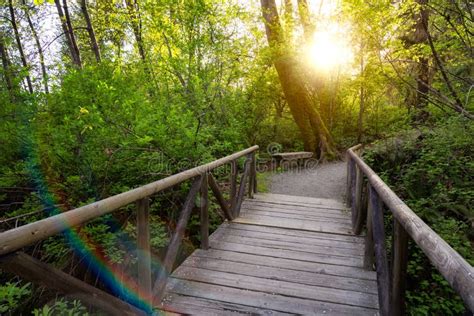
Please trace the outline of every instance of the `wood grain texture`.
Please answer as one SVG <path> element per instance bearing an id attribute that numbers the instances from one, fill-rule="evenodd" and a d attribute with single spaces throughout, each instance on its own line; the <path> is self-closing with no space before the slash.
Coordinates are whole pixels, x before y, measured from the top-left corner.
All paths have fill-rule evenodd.
<path id="1" fill-rule="evenodd" d="M 168 308 L 193 314 L 224 314 L 229 313 L 272 314 L 284 313 L 316 315 L 376 315 L 378 310 L 378 295 L 375 271 L 363 270 L 364 246 L 364 237 L 353 236 L 350 215 L 340 203 L 335 201 L 315 199 L 297 202 L 291 197 L 278 195 L 274 201 L 271 194 L 255 194 L 254 199 L 243 202 L 240 217 L 220 226 L 209 238 L 209 250 L 197 250 L 174 271 L 167 287 L 167 297 L 161 304 Z M 330 208 L 321 208 L 322 203 Z"/>

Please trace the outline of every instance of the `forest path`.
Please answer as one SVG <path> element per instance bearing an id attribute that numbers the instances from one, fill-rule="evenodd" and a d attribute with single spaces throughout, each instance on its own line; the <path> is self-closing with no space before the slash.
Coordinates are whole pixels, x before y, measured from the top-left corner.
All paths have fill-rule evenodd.
<path id="1" fill-rule="evenodd" d="M 274 173 L 269 177 L 268 188 L 270 193 L 281 194 L 319 198 L 332 199 L 343 202 L 344 200 L 346 180 L 347 166 L 345 162 L 333 162 L 319 165 L 313 169 L 304 169 L 294 170 L 278 173 Z"/>

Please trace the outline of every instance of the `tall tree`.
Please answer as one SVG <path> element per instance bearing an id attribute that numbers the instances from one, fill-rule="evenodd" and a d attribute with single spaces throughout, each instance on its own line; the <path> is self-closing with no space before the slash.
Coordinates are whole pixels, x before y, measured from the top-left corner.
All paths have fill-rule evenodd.
<path id="1" fill-rule="evenodd" d="M 306 40 L 309 41 L 311 38 L 315 30 L 315 25 L 311 22 L 308 3 L 307 4 L 307 0 L 298 0 L 298 11 Z"/>
<path id="2" fill-rule="evenodd" d="M 3 32 L 0 31 L 0 52 L 2 61 L 3 75 L 6 85 L 10 97 L 10 101 L 13 103 L 15 99 L 14 96 L 15 96 L 13 80 L 12 80 L 10 68 L 10 62 L 8 56 L 4 38 Z"/>
<path id="3" fill-rule="evenodd" d="M 25 56 L 19 32 L 18 27 L 16 20 L 15 11 L 13 5 L 13 1 L 9 0 L 8 7 L 9 5 L 10 19 L 14 33 L 15 39 L 17 44 L 18 50 L 22 64 L 23 67 L 26 72 L 26 76 L 25 76 L 27 83 L 28 89 L 31 94 L 33 93 L 33 88 L 31 78 L 29 74 L 29 68 L 28 63 Z"/>
<path id="4" fill-rule="evenodd" d="M 48 74 L 46 68 L 44 54 L 43 50 L 38 34 L 32 21 L 26 1 L 27 0 L 22 0 L 24 12 L 32 35 L 36 45 L 38 52 L 40 63 L 42 74 L 44 90 L 47 95 L 49 93 L 48 80 Z"/>
<path id="5" fill-rule="evenodd" d="M 131 20 L 132 28 L 135 38 L 140 56 L 142 61 L 146 63 L 146 54 L 143 40 L 142 29 L 142 24 L 140 8 L 139 4 L 137 0 L 125 0 L 126 4 Z"/>
<path id="6" fill-rule="evenodd" d="M 66 43 L 70 52 L 73 63 L 80 68 L 82 67 L 82 64 L 79 52 L 77 48 L 77 44 L 75 44 L 75 39 L 72 35 L 74 34 L 73 30 L 69 28 L 70 24 L 72 28 L 72 26 L 69 18 L 65 14 L 62 7 L 60 0 L 54 0 L 60 20 L 63 33 L 66 39 Z M 64 4 L 66 1 L 64 0 Z M 69 12 L 68 15 L 69 17 Z"/>
<path id="7" fill-rule="evenodd" d="M 427 97 L 431 83 L 430 77 L 429 60 L 427 56 L 420 56 L 417 68 L 417 88 L 415 101 L 414 105 L 417 111 L 416 115 L 414 117 L 415 121 L 422 122 L 426 120 L 429 114 L 426 108 L 428 101 Z M 415 0 L 420 5 L 420 9 L 415 18 L 415 27 L 413 39 L 413 44 L 427 44 L 428 39 L 428 35 L 424 25 L 428 25 L 429 13 L 425 5 L 427 4 L 428 0 Z"/>
<path id="8" fill-rule="evenodd" d="M 65 18 L 65 20 L 69 33 L 71 41 L 72 46 L 75 51 L 76 56 L 77 60 L 77 65 L 82 68 L 82 64 L 80 52 L 75 35 L 75 33 L 72 24 L 71 18 L 68 7 L 67 0 L 63 0 L 63 6 Z"/>
<path id="9" fill-rule="evenodd" d="M 94 53 L 97 62 L 100 63 L 101 61 L 101 56 L 100 51 L 92 24 L 87 5 L 86 0 L 81 0 L 80 2 L 81 8 L 81 10 L 84 16 L 86 23 L 91 45 L 91 47 Z"/>
<path id="10" fill-rule="evenodd" d="M 305 150 L 315 152 L 320 149 L 322 157 L 335 155 L 335 150 L 332 138 L 319 113 L 314 107 L 303 77 L 298 60 L 289 50 L 285 40 L 276 5 L 275 0 L 261 0 L 262 15 L 264 19 L 267 38 L 268 42 L 274 53 L 273 60 L 276 69 L 286 98 L 292 114 L 300 130 L 303 139 Z"/>

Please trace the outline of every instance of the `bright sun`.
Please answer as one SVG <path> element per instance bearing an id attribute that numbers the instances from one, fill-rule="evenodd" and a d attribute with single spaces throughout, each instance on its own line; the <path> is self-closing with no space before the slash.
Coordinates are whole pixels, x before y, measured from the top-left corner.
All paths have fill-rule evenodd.
<path id="1" fill-rule="evenodd" d="M 315 32 L 312 39 L 312 42 L 306 47 L 305 52 L 306 58 L 311 65 L 318 70 L 328 72 L 336 69 L 345 65 L 349 66 L 353 59 L 354 55 L 351 47 L 345 34 L 348 34 L 347 30 L 342 29 L 339 25 L 331 25 L 320 31 Z"/>

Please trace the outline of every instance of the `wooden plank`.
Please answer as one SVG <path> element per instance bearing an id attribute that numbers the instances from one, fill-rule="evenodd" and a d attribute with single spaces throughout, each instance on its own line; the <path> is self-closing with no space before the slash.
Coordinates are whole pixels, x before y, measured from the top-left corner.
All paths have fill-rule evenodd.
<path id="1" fill-rule="evenodd" d="M 398 316 L 405 315 L 405 293 L 407 277 L 408 251 L 408 236 L 403 227 L 394 218 L 393 238 L 392 255 L 392 283 L 391 300 L 392 316 Z"/>
<path id="2" fill-rule="evenodd" d="M 137 255 L 138 277 L 139 293 L 141 298 L 147 302 L 152 303 L 151 273 L 151 265 L 150 242 L 149 219 L 149 199 L 146 198 L 141 200 L 137 201 L 137 249 L 138 257 Z"/>
<path id="3" fill-rule="evenodd" d="M 278 267 L 263 266 L 253 263 L 245 263 L 207 257 L 193 256 L 187 258 L 181 265 L 209 270 L 218 271 L 250 276 L 295 283 L 353 291 L 373 294 L 377 296 L 377 286 L 375 280 L 367 280 L 331 275 L 327 275 L 319 273 L 289 269 Z"/>
<path id="4" fill-rule="evenodd" d="M 374 315 L 376 310 L 367 308 L 357 307 L 347 305 L 330 303 L 285 296 L 270 293 L 266 293 L 255 291 L 251 291 L 228 287 L 191 281 L 184 281 L 179 279 L 171 278 L 168 286 L 169 292 L 212 300 L 223 301 L 236 304 L 240 304 L 244 303 L 249 306 L 296 314 L 321 315 L 325 314 L 344 315 Z"/>
<path id="5" fill-rule="evenodd" d="M 227 222 L 222 224 L 219 228 L 230 227 L 234 229 L 255 231 L 260 232 L 264 232 L 278 234 L 284 236 L 289 236 L 302 237 L 316 239 L 332 240 L 337 241 L 341 241 L 349 243 L 364 244 L 364 237 L 349 235 L 332 234 L 320 232 L 307 231 L 299 230 L 288 229 L 276 227 L 264 226 L 245 224 L 234 222 Z"/>
<path id="6" fill-rule="evenodd" d="M 0 269 L 13 273 L 28 281 L 48 287 L 73 297 L 86 298 L 82 303 L 102 310 L 113 315 L 146 315 L 144 312 L 111 295 L 65 273 L 22 252 L 19 252 L 0 257 Z"/>
<path id="7" fill-rule="evenodd" d="M 278 241 L 281 241 L 294 244 L 298 244 L 302 246 L 319 246 L 332 247 L 341 251 L 352 250 L 359 255 L 363 253 L 364 249 L 362 244 L 356 244 L 349 242 L 334 240 L 301 237 L 297 236 L 290 236 L 273 233 L 261 232 L 258 231 L 235 229 L 236 224 L 231 226 L 227 226 L 219 229 L 216 232 L 224 231 L 224 234 L 230 236 L 241 236 L 258 239 Z"/>
<path id="8" fill-rule="evenodd" d="M 323 222 L 329 222 L 336 223 L 344 225 L 351 225 L 350 218 L 339 218 L 319 216 L 317 215 L 295 214 L 279 212 L 276 212 L 270 209 L 271 210 L 251 209 L 246 207 L 241 209 L 241 216 L 245 216 L 246 214 L 253 215 L 264 216 L 268 216 L 276 218 L 289 219 L 297 219 L 310 221 Z"/>
<path id="9" fill-rule="evenodd" d="M 226 260 L 234 262 L 248 263 L 263 268 L 267 267 L 282 268 L 297 271 L 303 271 L 315 273 L 321 275 L 339 276 L 349 278 L 376 281 L 376 276 L 375 272 L 363 270 L 363 269 L 359 267 L 341 266 L 323 263 L 294 260 L 294 259 L 279 258 L 257 254 L 242 253 L 216 249 L 210 249 L 207 251 L 198 250 L 194 252 L 193 256 L 213 259 L 214 260 Z"/>
<path id="10" fill-rule="evenodd" d="M 170 275 L 180 247 L 191 212 L 195 202 L 196 197 L 201 187 L 202 178 L 206 176 L 206 174 L 195 179 L 193 183 L 183 206 L 176 228 L 175 232 L 172 237 L 160 270 L 159 271 L 153 286 L 154 300 L 155 304 L 161 302 L 164 292 L 168 275 Z"/>
<path id="11" fill-rule="evenodd" d="M 270 203 L 259 200 L 253 199 L 255 200 L 245 200 L 241 206 L 251 209 L 257 209 L 274 210 L 277 212 L 283 212 L 295 214 L 318 215 L 322 216 L 335 217 L 340 218 L 349 219 L 351 213 L 347 210 L 332 209 L 310 206 L 306 206 L 286 204 Z"/>
<path id="12" fill-rule="evenodd" d="M 212 234 L 212 240 L 219 242 L 230 242 L 251 245 L 279 249 L 293 250 L 303 252 L 325 254 L 344 257 L 358 257 L 358 259 L 362 260 L 363 254 L 363 249 L 354 249 L 346 248 L 344 249 L 332 247 L 327 245 L 303 244 L 279 240 L 257 238 L 254 236 L 244 236 L 241 234 L 231 234 L 229 230 L 220 230 L 217 234 Z"/>
<path id="13" fill-rule="evenodd" d="M 200 210 L 200 224 L 201 248 L 205 250 L 209 248 L 209 217 L 208 208 L 209 204 L 208 199 L 208 176 L 203 176 L 200 193 L 200 203 L 201 201 Z"/>
<path id="14" fill-rule="evenodd" d="M 338 224 L 329 222 L 311 222 L 303 220 L 287 220 L 283 221 L 280 219 L 269 216 L 262 216 L 246 214 L 244 216 L 234 219 L 233 222 L 245 224 L 260 225 L 275 227 L 286 228 L 300 230 L 313 231 L 326 233 L 343 234 L 349 234 L 352 229 L 349 225 Z"/>
<path id="15" fill-rule="evenodd" d="M 383 316 L 389 315 L 390 309 L 390 280 L 389 273 L 386 250 L 385 249 L 385 239 L 384 224 L 382 204 L 377 193 L 371 185 L 369 191 L 369 201 L 372 212 L 373 234 L 375 249 L 375 257 L 379 298 L 380 313 Z"/>
<path id="16" fill-rule="evenodd" d="M 362 267 L 362 261 L 360 258 L 350 257 L 345 257 L 333 255 L 319 254 L 282 249 L 273 248 L 228 242 L 216 241 L 211 239 L 210 244 L 211 248 L 230 251 L 253 254 L 258 254 L 270 257 L 292 259 L 311 262 L 327 263 L 329 264 L 349 266 L 358 267 Z"/>
<path id="17" fill-rule="evenodd" d="M 197 268 L 188 266 L 180 266 L 173 274 L 174 278 L 224 286 L 268 293 L 313 300 L 327 302 L 378 309 L 377 301 L 378 297 L 374 294 L 323 287 L 296 283 L 284 281 L 244 275 Z"/>
<path id="18" fill-rule="evenodd" d="M 327 202 L 322 203 L 318 204 L 310 203 L 296 202 L 273 199 L 261 196 L 261 193 L 254 195 L 254 199 L 245 201 L 251 204 L 256 203 L 269 206 L 290 207 L 297 209 L 301 209 L 312 210 L 314 209 L 323 210 L 326 212 L 333 212 L 338 213 L 342 212 L 348 216 L 349 216 L 350 212 L 350 208 L 332 205 Z M 335 200 L 327 200 L 332 202 Z"/>
<path id="19" fill-rule="evenodd" d="M 238 314 L 246 314 L 259 315 L 263 314 L 268 315 L 294 315 L 294 314 L 278 312 L 263 308 L 257 308 L 249 306 L 215 300 L 211 300 L 198 297 L 180 295 L 174 293 L 170 293 L 164 298 L 163 303 L 160 307 L 162 309 L 188 315 L 219 316 Z"/>
<path id="20" fill-rule="evenodd" d="M 301 196 L 287 195 L 271 193 L 260 193 L 255 195 L 255 198 L 263 200 L 267 200 L 275 202 L 282 202 L 303 204 L 316 206 L 319 205 L 338 208 L 341 209 L 345 209 L 346 207 L 343 203 L 332 199 L 314 198 L 313 197 Z"/>

